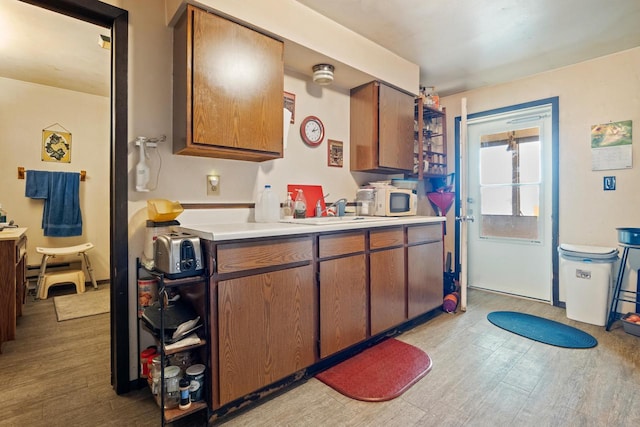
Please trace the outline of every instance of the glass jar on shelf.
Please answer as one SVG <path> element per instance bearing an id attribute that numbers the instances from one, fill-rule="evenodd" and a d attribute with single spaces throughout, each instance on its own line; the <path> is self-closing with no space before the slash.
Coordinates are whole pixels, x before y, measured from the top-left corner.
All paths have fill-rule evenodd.
<path id="1" fill-rule="evenodd" d="M 160 390 L 161 366 L 161 355 L 157 355 L 153 357 L 148 379 L 151 390 L 153 395 L 156 396 L 158 395 Z M 164 361 L 165 368 L 168 364 L 168 360 L 166 357 Z"/>
<path id="2" fill-rule="evenodd" d="M 183 375 L 187 368 L 192 365 L 193 361 L 192 360 L 192 355 L 191 351 L 184 351 L 175 353 L 168 356 L 169 361 L 170 365 L 179 367 L 182 375 Z"/>
<path id="3" fill-rule="evenodd" d="M 164 375 L 165 386 L 164 389 L 164 409 L 173 409 L 178 407 L 180 400 L 180 395 L 179 382 L 182 377 L 181 374 L 180 367 L 176 366 L 169 366 L 165 368 Z"/>

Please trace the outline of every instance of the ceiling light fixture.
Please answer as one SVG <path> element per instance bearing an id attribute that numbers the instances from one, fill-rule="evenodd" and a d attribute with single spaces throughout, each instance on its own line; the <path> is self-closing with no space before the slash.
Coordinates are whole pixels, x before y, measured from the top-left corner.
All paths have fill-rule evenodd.
<path id="1" fill-rule="evenodd" d="M 332 83 L 334 78 L 333 74 L 334 72 L 334 66 L 329 64 L 318 64 L 313 66 L 313 80 L 316 84 L 321 85 L 328 85 Z"/>

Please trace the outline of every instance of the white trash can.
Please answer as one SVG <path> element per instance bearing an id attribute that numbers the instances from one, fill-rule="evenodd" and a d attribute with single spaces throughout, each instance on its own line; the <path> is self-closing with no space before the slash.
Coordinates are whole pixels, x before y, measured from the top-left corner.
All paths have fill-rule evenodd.
<path id="1" fill-rule="evenodd" d="M 559 269 L 559 276 L 560 286 L 565 289 L 566 302 L 566 315 L 570 319 L 603 327 L 606 323 L 609 305 L 609 296 L 613 278 L 613 265 L 619 257 L 617 248 L 590 246 L 583 246 L 567 244 L 562 244 L 557 248 L 560 256 Z"/>

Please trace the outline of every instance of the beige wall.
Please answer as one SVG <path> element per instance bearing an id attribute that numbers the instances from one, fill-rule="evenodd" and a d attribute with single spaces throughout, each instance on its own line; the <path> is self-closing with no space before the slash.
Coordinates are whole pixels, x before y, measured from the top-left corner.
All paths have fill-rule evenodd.
<path id="1" fill-rule="evenodd" d="M 640 47 L 630 50 L 504 84 L 466 92 L 442 98 L 442 104 L 447 108 L 449 133 L 448 150 L 451 171 L 454 165 L 454 118 L 461 114 L 461 99 L 466 96 L 468 114 L 555 96 L 559 98 L 559 243 L 617 247 L 616 227 L 639 227 L 638 210 L 640 206 L 640 193 L 637 189 L 640 181 L 640 150 L 637 145 L 639 132 L 634 132 L 633 168 L 625 170 L 591 171 L 590 129 L 592 125 L 624 120 L 632 120 L 635 127 L 640 125 Z M 617 176 L 617 191 L 603 191 L 603 176 Z M 453 251 L 453 234 L 447 236 L 447 249 Z M 449 215 L 450 224 L 453 219 L 453 209 Z M 630 279 L 635 283 L 635 272 Z"/>
<path id="2" fill-rule="evenodd" d="M 0 159 L 0 202 L 8 212 L 8 216 L 21 226 L 28 228 L 28 264 L 39 265 L 41 257 L 35 251 L 36 246 L 53 247 L 70 246 L 90 241 L 97 247 L 89 253 L 97 281 L 109 279 L 109 161 L 110 155 L 109 132 L 110 98 L 92 95 L 4 78 L 0 78 L 0 128 L 2 132 L 2 155 Z M 87 171 L 87 180 L 80 183 L 80 200 L 83 222 L 83 235 L 76 237 L 45 237 L 41 228 L 43 201 L 25 198 L 25 180 L 17 180 L 17 166 L 23 166 L 27 170 L 42 170 L 72 172 Z M 72 133 L 71 163 L 41 162 L 42 129 L 57 122 Z"/>

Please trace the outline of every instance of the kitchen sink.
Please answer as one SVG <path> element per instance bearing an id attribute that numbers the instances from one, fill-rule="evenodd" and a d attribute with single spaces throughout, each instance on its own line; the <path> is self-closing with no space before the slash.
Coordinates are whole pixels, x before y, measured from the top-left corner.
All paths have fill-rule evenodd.
<path id="1" fill-rule="evenodd" d="M 396 217 L 386 217 L 364 216 L 344 216 L 340 217 L 316 217 L 293 219 L 286 219 L 280 220 L 280 222 L 305 225 L 326 225 L 357 222 L 375 222 L 396 220 Z"/>

